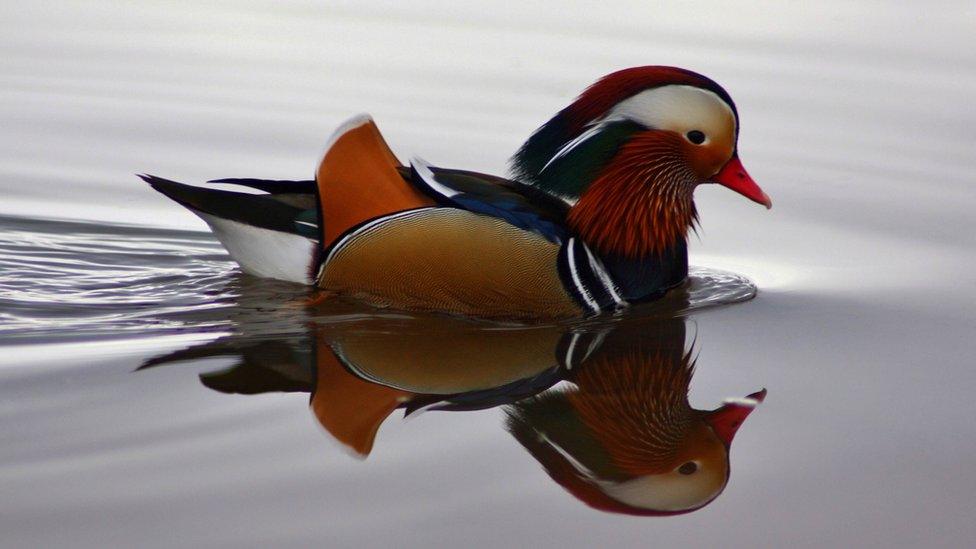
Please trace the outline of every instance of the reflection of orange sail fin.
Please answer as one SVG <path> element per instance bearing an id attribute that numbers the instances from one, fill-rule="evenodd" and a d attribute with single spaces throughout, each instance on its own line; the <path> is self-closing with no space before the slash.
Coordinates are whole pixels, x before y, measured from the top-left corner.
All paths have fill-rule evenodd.
<path id="1" fill-rule="evenodd" d="M 361 380 L 347 371 L 328 345 L 320 342 L 317 363 L 318 377 L 312 398 L 311 407 L 321 425 L 339 441 L 353 450 L 362 457 L 368 456 L 372 449 L 375 437 L 382 422 L 403 402 L 413 394 Z"/>
<path id="2" fill-rule="evenodd" d="M 322 247 L 327 247 L 348 229 L 370 219 L 404 210 L 433 205 L 433 201 L 406 182 L 397 170 L 401 165 L 389 148 L 372 119 L 367 115 L 361 115 L 351 119 L 337 129 L 318 169 L 316 176 L 324 222 Z"/>

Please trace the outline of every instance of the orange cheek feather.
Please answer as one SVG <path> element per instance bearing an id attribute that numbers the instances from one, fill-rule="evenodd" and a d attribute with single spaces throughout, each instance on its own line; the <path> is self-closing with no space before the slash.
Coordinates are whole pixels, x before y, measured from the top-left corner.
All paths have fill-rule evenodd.
<path id="1" fill-rule="evenodd" d="M 706 145 L 696 145 L 689 143 L 685 143 L 684 152 L 689 164 L 696 175 L 702 179 L 708 179 L 717 173 L 728 161 L 732 155 L 732 149 L 731 142 L 727 139 L 717 139 Z"/>

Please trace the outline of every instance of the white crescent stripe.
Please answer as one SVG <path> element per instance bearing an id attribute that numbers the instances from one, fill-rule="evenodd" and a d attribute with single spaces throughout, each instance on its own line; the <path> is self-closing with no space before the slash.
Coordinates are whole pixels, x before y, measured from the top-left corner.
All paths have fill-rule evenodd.
<path id="1" fill-rule="evenodd" d="M 604 330 L 597 333 L 597 334 L 590 343 L 584 355 L 581 359 L 580 362 L 584 361 L 589 358 L 589 357 L 603 342 L 609 330 Z"/>
<path id="2" fill-rule="evenodd" d="M 368 222 L 357 229 L 347 234 L 334 244 L 328 255 L 323 263 L 323 267 L 343 248 L 354 238 L 367 232 L 384 222 L 414 216 L 432 209 L 434 207 L 425 207 L 418 209 L 403 211 L 378 218 Z"/>
<path id="3" fill-rule="evenodd" d="M 568 371 L 573 368 L 573 362 L 572 362 L 574 350 L 576 346 L 581 335 L 579 332 L 573 332 L 571 338 L 570 342 L 567 348 L 564 359 L 564 363 Z"/>
<path id="4" fill-rule="evenodd" d="M 576 243 L 575 236 L 567 242 L 566 248 L 568 264 L 572 280 L 586 304 L 591 308 L 592 312 L 596 313 L 600 311 L 599 305 L 581 281 L 574 258 L 573 249 Z"/>
<path id="5" fill-rule="evenodd" d="M 589 248 L 584 242 L 583 247 L 586 252 L 589 264 L 591 268 L 607 291 L 614 300 L 618 306 L 625 306 L 629 304 L 622 299 L 618 292 L 616 287 L 602 264 L 594 255 Z"/>

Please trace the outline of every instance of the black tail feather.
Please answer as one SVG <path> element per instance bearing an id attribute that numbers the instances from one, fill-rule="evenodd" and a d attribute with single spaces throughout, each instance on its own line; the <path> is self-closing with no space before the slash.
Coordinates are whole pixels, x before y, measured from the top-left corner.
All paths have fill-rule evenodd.
<path id="1" fill-rule="evenodd" d="M 142 179 L 163 194 L 193 211 L 270 230 L 296 234 L 302 234 L 296 221 L 307 210 L 287 204 L 271 195 L 253 194 L 192 186 L 146 174 L 136 174 Z"/>
<path id="2" fill-rule="evenodd" d="M 291 193 L 314 194 L 317 189 L 315 180 L 266 180 L 250 178 L 224 178 L 207 181 L 208 183 L 231 184 L 244 186 L 264 191 L 272 194 Z"/>

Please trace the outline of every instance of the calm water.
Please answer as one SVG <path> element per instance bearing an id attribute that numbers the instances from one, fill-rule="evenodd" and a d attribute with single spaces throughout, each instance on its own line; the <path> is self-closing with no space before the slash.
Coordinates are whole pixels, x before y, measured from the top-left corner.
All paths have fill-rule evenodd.
<path id="1" fill-rule="evenodd" d="M 843 3 L 819 8 L 630 2 L 553 11 L 548 5 L 477 7 L 433 4 L 256 2 L 209 7 L 176 3 L 55 2 L 26 5 L 0 6 L 0 418 L 0 546 L 442 546 L 786 546 L 967 546 L 976 538 L 971 501 L 976 487 L 975 364 L 976 242 L 976 109 L 975 8 L 966 2 L 925 8 Z M 768 212 L 719 187 L 698 190 L 702 239 L 692 241 L 693 284 L 667 304 L 581 325 L 507 326 L 372 311 L 346 302 L 308 309 L 306 288 L 243 277 L 198 220 L 130 175 L 145 171 L 190 182 L 229 176 L 308 178 L 333 127 L 355 112 L 369 111 L 401 155 L 420 154 L 435 163 L 498 173 L 523 138 L 595 78 L 617 68 L 651 63 L 687 66 L 720 80 L 734 96 L 742 117 L 741 156 L 776 205 Z M 585 411 L 591 395 L 643 395 L 648 402 L 679 403 L 690 380 L 690 416 L 766 387 L 769 394 L 737 434 L 730 453 L 731 477 L 722 494 L 699 511 L 675 517 L 635 517 L 592 510 L 558 473 L 559 460 L 519 433 L 557 433 L 537 418 L 566 417 L 587 425 L 590 447 L 618 453 L 602 434 L 628 422 L 630 407 L 599 427 Z M 569 452 L 577 465 L 605 474 L 594 453 Z M 523 357 L 564 357 L 578 357 L 563 365 Z M 696 360 L 693 381 L 683 361 L 688 349 Z M 483 376 L 456 375 L 469 360 Z M 398 406 L 423 409 L 404 421 Z"/>

